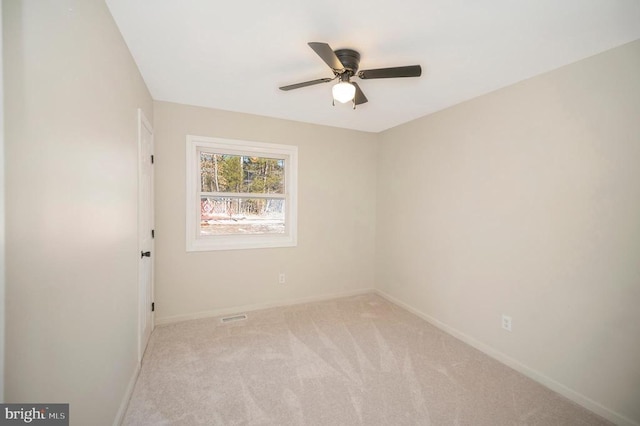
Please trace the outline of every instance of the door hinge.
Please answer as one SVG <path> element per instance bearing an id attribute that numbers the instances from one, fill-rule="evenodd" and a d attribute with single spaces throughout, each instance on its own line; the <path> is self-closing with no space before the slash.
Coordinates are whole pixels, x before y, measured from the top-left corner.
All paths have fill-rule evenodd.
<path id="1" fill-rule="evenodd" d="M 151 164 L 154 164 L 154 155 L 151 155 Z"/>
<path id="2" fill-rule="evenodd" d="M 155 310 L 155 304 L 156 303 L 152 302 L 151 307 L 151 311 L 154 312 Z"/>
<path id="3" fill-rule="evenodd" d="M 152 239 L 155 238 L 155 230 L 152 229 L 151 231 L 151 235 Z"/>

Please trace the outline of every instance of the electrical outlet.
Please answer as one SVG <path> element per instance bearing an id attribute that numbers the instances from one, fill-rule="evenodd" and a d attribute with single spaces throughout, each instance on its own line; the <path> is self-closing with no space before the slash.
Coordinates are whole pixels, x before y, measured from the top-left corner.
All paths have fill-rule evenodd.
<path id="1" fill-rule="evenodd" d="M 279 276 L 279 282 L 280 284 L 284 284 L 285 282 L 285 273 L 280 273 Z"/>
<path id="2" fill-rule="evenodd" d="M 501 322 L 503 330 L 512 331 L 512 319 L 511 317 L 504 314 L 503 313 Z"/>

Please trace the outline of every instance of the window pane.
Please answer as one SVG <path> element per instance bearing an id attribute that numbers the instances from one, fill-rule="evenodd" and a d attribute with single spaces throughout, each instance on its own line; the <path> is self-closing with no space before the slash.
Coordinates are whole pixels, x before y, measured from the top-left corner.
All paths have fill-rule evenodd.
<path id="1" fill-rule="evenodd" d="M 224 192 L 247 193 L 267 193 L 284 194 L 284 159 L 279 159 L 262 157 L 242 156 L 200 152 L 201 192 Z"/>
<path id="2" fill-rule="evenodd" d="M 280 234 L 285 232 L 284 199 L 262 198 L 236 198 L 214 197 L 201 197 L 200 236 L 211 235 L 238 234 Z"/>

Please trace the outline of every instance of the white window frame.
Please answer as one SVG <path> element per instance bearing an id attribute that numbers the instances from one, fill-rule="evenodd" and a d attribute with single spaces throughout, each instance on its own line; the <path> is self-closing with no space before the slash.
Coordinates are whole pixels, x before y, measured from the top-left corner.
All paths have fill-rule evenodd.
<path id="1" fill-rule="evenodd" d="M 202 251 L 288 247 L 297 246 L 297 146 L 227 139 L 188 135 L 186 146 L 186 248 L 187 252 L 196 251 Z M 285 232 L 281 234 L 254 234 L 210 235 L 204 236 L 200 235 L 200 154 L 202 150 L 214 150 L 218 153 L 234 155 L 249 155 L 261 157 L 285 159 L 284 189 L 285 209 Z"/>

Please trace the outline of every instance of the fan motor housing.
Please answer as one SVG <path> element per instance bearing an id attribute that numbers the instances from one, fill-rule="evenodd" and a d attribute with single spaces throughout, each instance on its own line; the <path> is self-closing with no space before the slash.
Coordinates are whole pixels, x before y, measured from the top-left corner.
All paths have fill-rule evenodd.
<path id="1" fill-rule="evenodd" d="M 359 65 L 360 58 L 360 54 L 356 51 L 351 49 L 339 49 L 334 52 L 347 71 L 352 76 L 357 72 Z"/>

